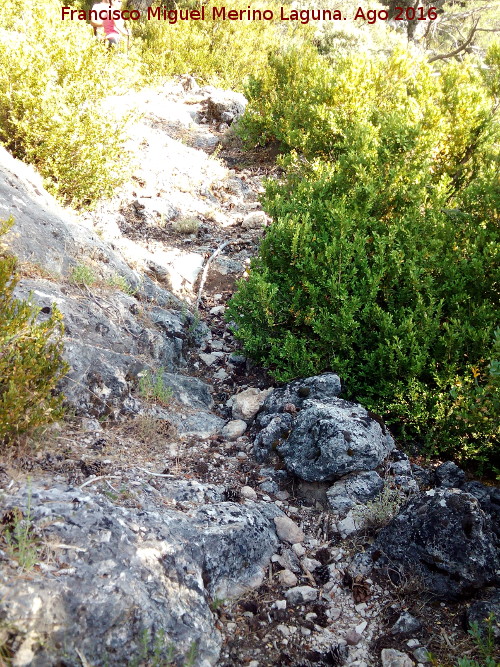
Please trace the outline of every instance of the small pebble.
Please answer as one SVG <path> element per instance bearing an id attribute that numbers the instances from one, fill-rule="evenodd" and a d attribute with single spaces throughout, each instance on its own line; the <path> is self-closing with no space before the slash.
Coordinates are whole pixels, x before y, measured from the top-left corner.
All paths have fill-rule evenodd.
<path id="1" fill-rule="evenodd" d="M 283 569 L 278 574 L 278 580 L 283 586 L 292 587 L 297 585 L 298 580 L 295 574 L 291 571 L 287 569 Z"/>
<path id="2" fill-rule="evenodd" d="M 429 661 L 429 654 L 428 650 L 424 647 L 419 647 L 413 651 L 413 655 L 416 660 L 421 663 L 424 663 Z"/>
<path id="3" fill-rule="evenodd" d="M 295 522 L 288 517 L 284 516 L 280 516 L 278 517 L 274 517 L 274 521 L 278 537 L 283 541 L 293 544 L 299 543 L 303 541 L 305 537 L 303 532 Z"/>
<path id="4" fill-rule="evenodd" d="M 345 639 L 347 644 L 351 646 L 355 646 L 356 645 L 360 642 L 362 638 L 360 634 L 358 634 L 355 630 L 351 629 L 345 634 Z"/>
<path id="5" fill-rule="evenodd" d="M 311 572 L 312 572 L 322 565 L 321 564 L 320 562 L 314 559 L 305 557 L 302 561 L 302 563 L 307 570 Z"/>
<path id="6" fill-rule="evenodd" d="M 306 552 L 305 548 L 299 543 L 296 543 L 292 545 L 292 549 L 297 556 L 299 557 L 303 556 Z"/>
<path id="7" fill-rule="evenodd" d="M 243 486 L 240 491 L 241 496 L 246 499 L 255 501 L 256 499 L 257 501 L 257 494 L 254 489 L 248 486 Z"/>
<path id="8" fill-rule="evenodd" d="M 313 601 L 317 599 L 317 590 L 309 586 L 300 586 L 291 588 L 284 594 L 288 602 L 293 605 L 300 604 Z"/>
<path id="9" fill-rule="evenodd" d="M 285 610 L 287 606 L 287 601 L 285 600 L 276 600 L 273 604 L 272 606 L 277 609 L 280 610 Z"/>

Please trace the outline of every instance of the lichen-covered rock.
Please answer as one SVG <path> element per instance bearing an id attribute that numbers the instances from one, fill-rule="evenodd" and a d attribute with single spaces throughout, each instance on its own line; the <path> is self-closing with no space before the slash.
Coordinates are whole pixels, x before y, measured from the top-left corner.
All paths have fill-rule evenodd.
<path id="1" fill-rule="evenodd" d="M 374 471 L 365 471 L 367 472 L 354 473 L 347 475 L 330 487 L 326 493 L 329 507 L 337 514 L 344 517 L 356 504 L 364 504 L 377 496 L 383 489 L 384 483 L 381 477 Z"/>
<path id="2" fill-rule="evenodd" d="M 283 458 L 288 470 L 306 481 L 334 481 L 351 472 L 373 470 L 383 461 L 394 447 L 394 442 L 383 426 L 369 415 L 362 406 L 333 397 L 327 404 L 316 400 L 306 400 L 293 425 L 292 432 L 284 443 L 278 446 L 278 451 Z"/>
<path id="3" fill-rule="evenodd" d="M 8 645 L 13 654 L 13 664 L 40 667 L 64 663 L 120 666 L 140 655 L 145 642 L 151 656 L 158 646 L 162 657 L 166 658 L 169 646 L 174 645 L 178 661 L 187 655 L 194 644 L 196 648 L 196 667 L 209 667 L 217 662 L 221 642 L 209 606 L 210 597 L 237 594 L 260 582 L 265 568 L 278 543 L 271 516 L 280 511 L 266 506 L 261 513 L 260 505 L 244 506 L 228 503 L 206 505 L 194 510 L 191 515 L 165 509 L 131 509 L 115 506 L 103 496 L 65 487 L 48 489 L 35 485 L 31 492 L 31 520 L 43 533 L 44 541 L 50 546 L 51 558 L 27 576 L 14 576 L 7 565 L 0 573 L 0 617 L 9 629 Z M 199 485 L 192 489 L 171 488 L 175 496 L 195 492 L 195 501 L 213 493 L 218 497 L 216 488 L 203 491 Z M 25 491 L 9 499 L 6 508 L 27 507 L 27 495 Z"/>
<path id="4" fill-rule="evenodd" d="M 499 539 L 500 541 L 500 488 L 484 485 L 476 481 L 470 481 L 463 485 L 462 490 L 476 497 L 483 511 L 492 517 L 492 526 L 494 531 Z"/>
<path id="5" fill-rule="evenodd" d="M 434 472 L 437 486 L 445 488 L 461 488 L 465 482 L 465 472 L 459 468 L 456 464 L 450 461 L 447 461 L 436 468 Z"/>
<path id="6" fill-rule="evenodd" d="M 287 413 L 284 413 L 273 416 L 269 415 L 269 421 L 261 431 L 257 435 L 254 441 L 253 454 L 257 461 L 262 462 L 267 460 L 272 450 L 276 448 L 282 438 L 288 436 L 293 423 L 293 418 L 291 414 Z"/>
<path id="7" fill-rule="evenodd" d="M 498 583 L 500 570 L 499 543 L 493 529 L 491 516 L 483 512 L 476 497 L 456 489 L 431 490 L 412 499 L 403 509 L 379 534 L 373 546 L 374 553 L 381 554 L 376 563 L 377 567 L 386 568 L 393 578 L 417 578 L 428 591 L 438 598 L 452 600 L 469 595 L 485 586 Z"/>
<path id="8" fill-rule="evenodd" d="M 300 410 L 305 400 L 317 400 L 328 403 L 330 399 L 337 397 L 341 392 L 341 383 L 339 377 L 332 373 L 326 373 L 324 374 L 294 381 L 281 388 L 275 389 L 267 396 L 260 413 L 257 417 L 257 423 L 263 427 L 269 422 L 269 415 L 273 416 L 278 413 L 282 413 L 286 405 L 291 405 Z"/>

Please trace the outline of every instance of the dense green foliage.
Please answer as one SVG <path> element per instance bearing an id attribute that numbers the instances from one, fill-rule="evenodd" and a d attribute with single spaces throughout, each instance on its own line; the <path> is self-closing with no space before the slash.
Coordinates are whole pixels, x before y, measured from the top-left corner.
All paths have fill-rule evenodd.
<path id="1" fill-rule="evenodd" d="M 9 255 L 3 254 L 0 246 L 0 443 L 4 443 L 29 429 L 52 422 L 61 416 L 63 396 L 53 394 L 54 387 L 67 371 L 67 365 L 61 360 L 62 344 L 62 319 L 60 313 L 54 307 L 50 316 L 43 321 L 37 321 L 39 309 L 31 304 L 14 298 L 13 293 L 17 280 L 15 275 L 16 259 Z M 7 231 L 12 221 L 4 222 L 0 221 L 0 235 Z"/>
<path id="2" fill-rule="evenodd" d="M 474 64 L 446 64 L 438 74 L 422 60 L 400 51 L 385 59 L 353 55 L 328 65 L 318 54 L 291 49 L 271 58 L 268 72 L 249 86 L 250 106 L 240 130 L 248 141 L 278 139 L 289 154 L 283 161 L 286 175 L 282 182 L 269 181 L 264 204 L 274 219 L 246 281 L 241 283 L 228 311 L 247 352 L 270 368 L 275 377 L 281 381 L 330 369 L 340 373 L 346 386 L 346 395 L 385 415 L 399 436 L 427 445 L 435 453 L 445 452 L 491 464 L 499 438 L 498 383 L 494 378 L 498 351 L 490 351 L 498 318 L 500 240 L 499 131 L 495 90 L 500 60 L 492 49 L 487 81 Z"/>

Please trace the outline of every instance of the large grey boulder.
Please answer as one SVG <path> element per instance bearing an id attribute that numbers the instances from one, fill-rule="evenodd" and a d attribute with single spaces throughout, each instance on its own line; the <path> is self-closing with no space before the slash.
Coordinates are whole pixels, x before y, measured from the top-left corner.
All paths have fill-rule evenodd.
<path id="1" fill-rule="evenodd" d="M 239 593 L 261 581 L 265 567 L 277 545 L 271 509 L 256 504 L 241 506 L 229 502 L 202 506 L 190 514 L 147 506 L 141 509 L 128 509 L 114 505 L 103 496 L 78 489 L 63 487 L 48 489 L 35 485 L 31 492 L 31 520 L 47 546 L 45 552 L 39 551 L 40 564 L 26 576 L 18 576 L 10 563 L 4 564 L 0 573 L 0 616 L 8 632 L 8 645 L 13 654 L 13 664 L 40 667 L 64 663 L 121 666 L 140 656 L 145 665 L 148 660 L 142 653 L 144 643 L 151 658 L 156 645 L 165 660 L 172 645 L 179 662 L 196 646 L 196 667 L 209 667 L 217 662 L 221 641 L 210 610 L 210 599 Z M 26 490 L 7 500 L 6 508 L 27 508 L 28 498 Z M 217 488 L 205 492 L 217 496 Z M 199 497 L 202 489 L 193 489 Z"/>
<path id="2" fill-rule="evenodd" d="M 336 398 L 331 398 L 328 403 L 312 400 L 305 401 L 295 421 L 290 436 L 276 449 L 283 458 L 287 469 L 305 481 L 334 481 L 349 473 L 375 469 L 388 455 L 395 446 L 392 438 L 378 421 L 372 418 L 366 410 L 359 405 Z"/>
<path id="3" fill-rule="evenodd" d="M 500 568 L 499 541 L 494 532 L 492 517 L 483 511 L 475 497 L 456 489 L 433 489 L 412 499 L 394 519 L 379 533 L 373 547 L 374 553 L 378 555 L 377 567 L 386 568 L 393 578 L 417 578 L 425 589 L 438 598 L 452 600 L 469 595 L 485 586 L 498 584 Z"/>
<path id="4" fill-rule="evenodd" d="M 273 450 L 279 445 L 281 440 L 289 435 L 294 421 L 294 417 L 307 400 L 315 399 L 327 403 L 333 398 L 337 397 L 341 391 L 341 385 L 339 377 L 332 373 L 326 373 L 321 375 L 294 381 L 280 388 L 272 390 L 267 396 L 256 417 L 256 423 L 261 429 L 255 438 L 253 451 L 255 458 L 259 461 L 266 461 Z"/>

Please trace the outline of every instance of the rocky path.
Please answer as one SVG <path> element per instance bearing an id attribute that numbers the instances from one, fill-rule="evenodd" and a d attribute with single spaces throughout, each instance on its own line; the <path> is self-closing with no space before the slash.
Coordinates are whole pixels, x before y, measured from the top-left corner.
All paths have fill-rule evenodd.
<path id="1" fill-rule="evenodd" d="M 0 636 L 16 665 L 49 665 L 51 658 L 39 658 L 37 630 L 43 628 L 51 657 L 64 649 L 54 628 L 66 624 L 74 637 L 67 664 L 201 665 L 266 667 L 345 664 L 354 667 L 408 667 L 427 664 L 427 649 L 439 656 L 471 649 L 461 626 L 461 608 L 436 602 L 423 612 L 429 591 L 412 577 L 392 584 L 363 568 L 363 552 L 370 550 L 374 532 L 355 530 L 345 487 L 326 494 L 326 485 L 303 482 L 288 474 L 274 451 L 266 452 L 266 438 L 281 420 L 292 422 L 303 406 L 291 389 L 274 413 L 268 405 L 256 424 L 255 417 L 273 387 L 271 380 L 240 353 L 224 318 L 226 304 L 254 254 L 269 222 L 259 203 L 263 178 L 275 172 L 272 151 L 244 152 L 228 126 L 244 110 L 242 97 L 199 86 L 189 76 L 157 90 L 143 91 L 110 100 L 108 104 L 141 109 L 142 116 L 133 127 L 129 147 L 137 161 L 131 180 L 114 198 L 78 220 L 87 232 L 68 263 L 99 259 L 101 268 L 118 271 L 135 294 L 76 283 L 59 278 L 27 274 L 20 295 L 34 290 L 43 304 L 57 299 L 66 316 L 68 347 L 75 346 L 71 361 L 79 372 L 71 398 L 96 414 L 47 430 L 41 441 L 11 455 L 0 467 L 0 486 L 10 508 L 31 506 L 31 518 L 45 552 L 28 575 L 9 549 L 3 548 L 0 592 L 6 596 L 11 627 Z M 382 452 L 378 471 L 386 482 L 400 475 L 401 499 L 418 489 L 408 459 Z M 131 382 L 131 354 L 136 366 L 159 371 L 166 395 L 151 388 L 149 400 L 136 381 Z M 151 656 L 162 645 L 162 631 L 175 640 L 168 660 L 156 663 Z M 140 656 L 139 628 L 145 628 L 149 657 Z M 29 252 L 42 262 L 48 250 L 29 247 Z M 103 644 L 100 658 L 95 658 L 93 632 Z M 120 409 L 98 413 L 104 399 Z M 98 366 L 101 375 L 90 382 L 88 368 Z M 385 443 L 380 426 L 368 419 Z M 314 378 L 305 388 L 314 392 Z M 447 629 L 436 633 L 436 623 Z"/>

